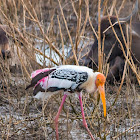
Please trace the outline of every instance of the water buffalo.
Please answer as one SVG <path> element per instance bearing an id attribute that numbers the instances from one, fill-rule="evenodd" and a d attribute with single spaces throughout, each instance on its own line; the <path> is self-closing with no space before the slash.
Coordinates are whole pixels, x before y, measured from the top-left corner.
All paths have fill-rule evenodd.
<path id="1" fill-rule="evenodd" d="M 110 25 L 109 19 L 108 16 L 105 16 L 101 18 L 101 32 L 100 30 L 101 36 L 101 48 L 104 39 L 104 53 L 106 61 L 111 64 L 110 65 L 109 74 L 108 73 L 107 80 L 111 82 L 112 82 L 114 76 L 116 80 L 119 80 L 120 76 L 123 72 L 124 62 L 124 56 L 120 46 L 120 44 L 116 38 L 114 33 Z M 140 22 L 132 22 L 132 32 L 130 29 L 132 36 L 131 55 L 132 55 L 135 62 L 139 64 L 140 64 Z M 81 59 L 80 61 L 80 65 L 85 65 L 91 68 L 96 69 L 98 68 L 98 41 L 95 37 L 95 40 L 88 54 Z M 112 23 L 115 31 L 125 50 L 126 51 L 125 43 L 124 42 L 117 18 L 116 16 L 110 16 L 110 19 Z M 128 17 L 119 19 L 124 35 L 126 40 L 127 40 L 126 29 L 126 25 L 130 19 L 136 12 L 138 9 L 138 1 L 136 1 L 135 7 L 132 13 Z M 95 29 L 98 30 L 98 27 Z"/>
<path id="2" fill-rule="evenodd" d="M 32 68 L 35 69 L 36 69 L 37 66 L 40 66 L 35 62 L 33 61 L 28 59 L 28 58 L 20 47 L 17 47 L 15 42 L 18 42 L 20 46 L 23 46 L 22 42 L 21 42 L 17 39 L 15 40 L 12 36 L 8 35 L 11 33 L 10 27 L 9 27 L 6 25 L 0 25 L 0 59 L 3 60 L 9 60 L 7 61 L 1 61 L 3 66 L 3 67 L 7 68 L 8 65 L 9 67 L 10 72 L 15 73 L 22 73 L 21 66 L 21 60 L 20 62 L 19 55 L 22 59 L 22 63 L 23 62 L 25 66 L 26 66 L 30 65 L 28 63 L 30 62 Z M 35 60 L 35 53 L 30 49 L 29 50 L 32 54 L 32 58 L 33 56 Z M 1 73 L 1 68 L 0 71 Z"/>
<path id="3" fill-rule="evenodd" d="M 5 25 L 0 25 L 0 55 L 3 59 L 8 58 L 12 57 L 11 56 L 11 49 L 10 48 L 9 43 L 6 32 L 8 29 L 9 28 Z"/>

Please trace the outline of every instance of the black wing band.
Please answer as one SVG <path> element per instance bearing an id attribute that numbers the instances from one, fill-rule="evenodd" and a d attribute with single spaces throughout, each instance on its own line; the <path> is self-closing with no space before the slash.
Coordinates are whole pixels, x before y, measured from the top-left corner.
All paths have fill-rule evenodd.
<path id="1" fill-rule="evenodd" d="M 40 86 L 42 85 L 38 84 L 34 89 L 33 92 L 34 97 L 39 91 L 44 92 L 46 91 Z"/>
<path id="2" fill-rule="evenodd" d="M 83 83 L 88 79 L 88 75 L 87 72 L 79 72 L 72 70 L 64 69 L 60 69 L 62 70 L 56 70 L 56 71 L 51 73 L 50 76 L 51 74 L 51 78 L 64 79 L 75 82 L 75 83 L 79 85 Z"/>
<path id="3" fill-rule="evenodd" d="M 51 69 L 51 70 L 44 72 L 42 72 L 37 75 L 33 78 L 32 77 L 31 84 L 30 85 L 26 87 L 26 90 L 31 87 L 34 87 L 37 83 L 38 81 L 47 76 L 53 71 L 57 69 Z"/>

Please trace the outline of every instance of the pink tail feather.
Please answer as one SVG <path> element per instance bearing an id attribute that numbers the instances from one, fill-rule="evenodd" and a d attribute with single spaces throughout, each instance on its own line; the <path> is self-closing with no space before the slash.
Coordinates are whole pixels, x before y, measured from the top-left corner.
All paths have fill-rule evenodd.
<path id="1" fill-rule="evenodd" d="M 45 69 L 40 69 L 36 70 L 31 73 L 31 78 L 33 78 L 37 75 L 42 72 L 45 72 L 50 70 L 50 68 L 43 68 Z"/>

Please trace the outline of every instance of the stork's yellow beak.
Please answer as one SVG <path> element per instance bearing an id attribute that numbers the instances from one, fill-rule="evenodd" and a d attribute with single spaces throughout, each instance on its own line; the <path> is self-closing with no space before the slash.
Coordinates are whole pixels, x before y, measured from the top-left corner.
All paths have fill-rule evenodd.
<path id="1" fill-rule="evenodd" d="M 104 115 L 105 118 L 106 116 L 106 103 L 105 94 L 104 83 L 103 85 L 99 85 L 98 88 L 100 95 L 103 105 Z"/>

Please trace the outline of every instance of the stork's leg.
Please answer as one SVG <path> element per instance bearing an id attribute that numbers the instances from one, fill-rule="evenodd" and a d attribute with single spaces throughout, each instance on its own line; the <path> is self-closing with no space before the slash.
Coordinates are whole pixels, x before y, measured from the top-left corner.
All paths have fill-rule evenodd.
<path id="1" fill-rule="evenodd" d="M 61 112 L 63 105 L 67 96 L 67 94 L 64 94 L 62 101 L 57 114 L 55 118 L 55 122 L 56 132 L 56 140 L 60 139 L 59 138 L 58 131 L 58 122 L 59 116 Z"/>
<path id="2" fill-rule="evenodd" d="M 91 137 L 92 140 L 95 140 L 92 135 L 87 125 L 85 118 L 83 106 L 82 99 L 82 92 L 80 92 L 79 97 L 79 98 L 81 109 L 82 114 L 83 124 L 86 129 Z"/>

